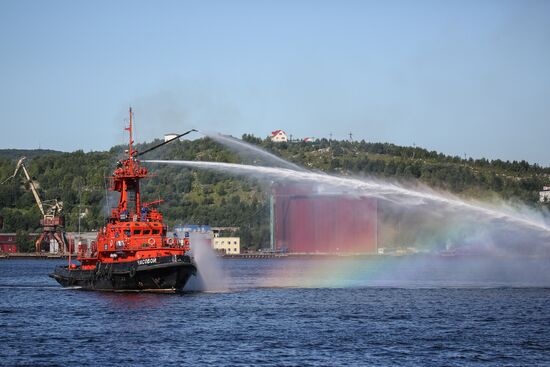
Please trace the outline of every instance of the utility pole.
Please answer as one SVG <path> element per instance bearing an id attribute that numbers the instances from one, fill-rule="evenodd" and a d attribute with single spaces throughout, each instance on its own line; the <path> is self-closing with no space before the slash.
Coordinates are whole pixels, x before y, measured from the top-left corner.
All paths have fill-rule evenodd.
<path id="1" fill-rule="evenodd" d="M 81 203 L 82 191 L 82 187 L 81 186 L 79 192 L 79 196 L 78 215 L 78 241 L 81 242 Z"/>

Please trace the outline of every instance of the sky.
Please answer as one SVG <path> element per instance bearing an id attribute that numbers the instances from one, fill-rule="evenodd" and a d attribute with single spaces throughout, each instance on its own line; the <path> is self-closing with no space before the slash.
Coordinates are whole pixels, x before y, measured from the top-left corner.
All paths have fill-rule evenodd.
<path id="1" fill-rule="evenodd" d="M 421 147 L 463 157 L 529 161 L 550 167 L 550 1 L 469 0 L 455 1 L 299 1 L 48 1 L 2 0 L 0 10 L 0 148 L 98 151 L 126 141 L 123 129 L 129 105 L 134 109 L 137 141 L 148 141 L 172 132 L 182 132 L 192 128 L 240 137 L 244 132 L 263 137 L 280 128 L 297 137 L 347 139 L 352 132 L 353 139 Z"/>

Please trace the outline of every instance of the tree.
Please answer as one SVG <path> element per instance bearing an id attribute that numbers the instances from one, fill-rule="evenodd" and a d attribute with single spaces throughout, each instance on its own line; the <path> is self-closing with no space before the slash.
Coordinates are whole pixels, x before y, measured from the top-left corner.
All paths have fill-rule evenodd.
<path id="1" fill-rule="evenodd" d="M 35 247 L 33 241 L 29 238 L 29 234 L 27 231 L 21 230 L 17 230 L 16 235 L 16 241 L 17 251 L 20 252 L 33 252 L 35 251 Z"/>

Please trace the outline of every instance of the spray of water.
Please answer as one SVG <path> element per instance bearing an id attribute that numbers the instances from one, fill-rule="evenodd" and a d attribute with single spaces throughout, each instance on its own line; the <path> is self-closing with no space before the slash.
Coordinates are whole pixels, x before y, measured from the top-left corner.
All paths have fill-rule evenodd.
<path id="1" fill-rule="evenodd" d="M 222 292 L 227 290 L 228 285 L 226 283 L 227 278 L 220 263 L 220 259 L 216 255 L 214 251 L 211 247 L 210 238 L 205 234 L 192 232 L 190 235 L 191 253 L 197 265 L 198 270 L 196 276 L 191 278 L 186 285 L 185 290 L 190 291 Z"/>
<path id="2" fill-rule="evenodd" d="M 162 164 L 182 165 L 184 166 L 215 170 L 231 174 L 237 174 L 253 176 L 259 179 L 267 179 L 275 181 L 288 181 L 308 182 L 320 185 L 321 189 L 331 194 L 331 188 L 336 188 L 350 195 L 367 195 L 371 197 L 396 203 L 404 207 L 439 204 L 454 210 L 463 210 L 497 220 L 501 220 L 533 229 L 550 235 L 550 227 L 544 222 L 542 217 L 536 218 L 525 212 L 514 212 L 506 208 L 496 209 L 480 203 L 468 202 L 454 197 L 427 191 L 418 191 L 395 184 L 380 182 L 373 180 L 363 180 L 354 178 L 342 177 L 304 171 L 296 171 L 284 168 L 266 167 L 217 162 L 189 161 L 146 160 L 143 162 Z"/>
<path id="3" fill-rule="evenodd" d="M 287 161 L 254 145 L 245 143 L 241 140 L 229 136 L 216 133 L 207 133 L 202 131 L 200 132 L 213 140 L 227 147 L 237 153 L 242 157 L 246 159 L 252 159 L 253 163 L 257 164 L 260 163 L 267 166 L 276 166 L 298 171 L 305 171 L 303 168 L 293 163 Z"/>
<path id="4" fill-rule="evenodd" d="M 386 214 L 387 222 L 380 220 L 382 226 L 391 228 L 395 224 L 394 217 L 401 217 L 399 228 L 401 244 L 416 246 L 422 251 L 428 251 L 432 248 L 440 248 L 443 242 L 448 247 L 458 247 L 462 250 L 485 253 L 494 256 L 550 257 L 550 229 L 542 214 L 526 208 L 500 203 L 499 205 L 463 200 L 447 193 L 437 192 L 424 187 L 406 187 L 402 185 L 371 179 L 332 176 L 327 174 L 281 168 L 255 166 L 215 162 L 150 160 L 143 162 L 177 165 L 214 170 L 234 175 L 245 175 L 272 182 L 297 182 L 310 184 L 316 195 L 329 194 L 356 197 L 367 196 L 375 198 L 389 210 Z"/>

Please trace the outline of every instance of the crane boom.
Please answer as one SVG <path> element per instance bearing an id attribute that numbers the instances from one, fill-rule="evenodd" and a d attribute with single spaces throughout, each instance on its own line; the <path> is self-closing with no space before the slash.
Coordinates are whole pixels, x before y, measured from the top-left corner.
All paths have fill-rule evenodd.
<path id="1" fill-rule="evenodd" d="M 2 182 L 1 184 L 3 184 L 16 176 L 19 170 L 22 169 L 26 178 L 28 182 L 36 202 L 43 216 L 44 215 L 45 215 L 43 204 L 39 196 L 35 186 L 24 164 L 26 157 L 22 157 L 18 162 L 15 169 L 14 174 L 3 181 Z"/>

